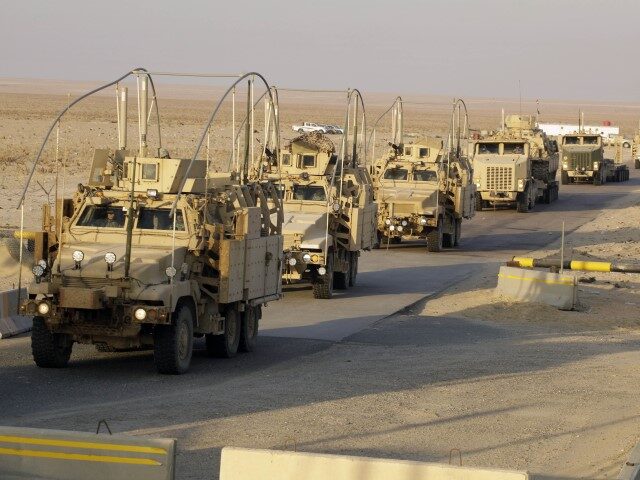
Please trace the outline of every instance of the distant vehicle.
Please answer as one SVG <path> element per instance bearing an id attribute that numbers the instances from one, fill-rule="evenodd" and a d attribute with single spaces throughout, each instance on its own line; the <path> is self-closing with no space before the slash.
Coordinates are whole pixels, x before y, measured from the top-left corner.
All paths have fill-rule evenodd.
<path id="1" fill-rule="evenodd" d="M 562 136 L 562 160 L 561 183 L 564 185 L 577 182 L 589 182 L 595 185 L 601 185 L 608 181 L 617 182 L 629 180 L 628 167 L 622 163 L 617 163 L 611 159 L 604 158 L 603 138 L 599 134 L 579 133 Z"/>
<path id="2" fill-rule="evenodd" d="M 309 122 L 305 122 L 301 125 L 293 125 L 292 128 L 293 131 L 297 131 L 299 133 L 305 133 L 316 132 L 324 134 L 328 133 L 326 126 L 320 124 Z"/>
<path id="3" fill-rule="evenodd" d="M 632 141 L 619 134 L 612 134 L 608 136 L 603 136 L 604 145 L 609 146 L 614 146 L 620 144 L 625 148 L 631 148 Z"/>
<path id="4" fill-rule="evenodd" d="M 334 125 L 325 125 L 325 126 L 327 129 L 327 133 L 332 134 L 342 134 L 345 132 L 344 131 L 341 127 Z"/>

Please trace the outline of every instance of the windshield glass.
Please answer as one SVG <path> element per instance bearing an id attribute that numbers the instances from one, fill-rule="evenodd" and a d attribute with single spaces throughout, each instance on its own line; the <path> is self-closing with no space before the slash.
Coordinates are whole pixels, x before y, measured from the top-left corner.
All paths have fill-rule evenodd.
<path id="1" fill-rule="evenodd" d="M 579 137 L 571 136 L 569 137 L 565 137 L 564 140 L 564 144 L 569 145 L 575 145 L 579 144 Z"/>
<path id="2" fill-rule="evenodd" d="M 173 219 L 170 215 L 170 209 L 158 209 L 141 207 L 139 212 L 137 228 L 152 230 L 173 230 Z M 176 230 L 180 231 L 184 231 L 185 227 L 181 210 L 176 210 Z"/>
<path id="3" fill-rule="evenodd" d="M 521 143 L 504 143 L 503 146 L 503 154 L 523 154 L 524 152 L 524 145 Z"/>
<path id="4" fill-rule="evenodd" d="M 499 152 L 499 143 L 480 143 L 478 146 L 478 153 L 481 154 L 498 154 Z"/>
<path id="5" fill-rule="evenodd" d="M 414 180 L 417 181 L 437 181 L 437 174 L 435 171 L 431 170 L 414 170 L 413 175 Z"/>
<path id="6" fill-rule="evenodd" d="M 598 140 L 599 138 L 598 136 L 594 136 L 592 137 L 583 137 L 583 144 L 591 144 L 593 145 L 598 144 Z"/>
<path id="7" fill-rule="evenodd" d="M 77 226 L 86 227 L 111 228 L 123 228 L 125 223 L 125 213 L 121 207 L 97 205 L 87 205 L 83 211 L 77 223 Z"/>
<path id="8" fill-rule="evenodd" d="M 293 200 L 319 201 L 326 201 L 325 191 L 323 186 L 309 185 L 293 185 Z"/>
<path id="9" fill-rule="evenodd" d="M 407 180 L 408 176 L 408 170 L 403 168 L 393 168 L 385 171 L 384 175 L 384 179 L 399 180 Z"/>

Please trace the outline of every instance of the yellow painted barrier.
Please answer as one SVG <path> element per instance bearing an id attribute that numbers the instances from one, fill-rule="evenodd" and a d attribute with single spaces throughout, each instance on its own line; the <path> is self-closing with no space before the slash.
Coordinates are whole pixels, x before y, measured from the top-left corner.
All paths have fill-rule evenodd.
<path id="1" fill-rule="evenodd" d="M 593 271 L 596 272 L 611 272 L 611 263 L 607 262 L 580 261 L 579 261 L 571 261 L 570 266 L 571 270 Z"/>

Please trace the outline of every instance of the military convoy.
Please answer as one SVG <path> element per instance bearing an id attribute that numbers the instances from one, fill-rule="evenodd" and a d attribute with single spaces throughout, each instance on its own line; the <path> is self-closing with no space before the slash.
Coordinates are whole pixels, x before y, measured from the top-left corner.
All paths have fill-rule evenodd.
<path id="1" fill-rule="evenodd" d="M 285 283 L 308 282 L 312 284 L 314 297 L 320 299 L 332 298 L 334 289 L 346 289 L 355 285 L 358 271 L 358 262 L 361 251 L 371 249 L 376 242 L 375 229 L 376 207 L 371 179 L 365 167 L 360 164 L 361 158 L 358 145 L 358 107 L 361 100 L 358 90 L 350 91 L 348 105 L 355 104 L 355 115 L 353 119 L 348 116 L 340 150 L 336 151 L 334 143 L 326 136 L 318 132 L 305 133 L 293 139 L 280 155 L 280 173 L 271 177 L 278 182 L 285 213 L 283 225 L 285 258 L 283 277 Z"/>
<path id="2" fill-rule="evenodd" d="M 558 167 L 558 152 L 557 143 L 551 140 L 538 128 L 534 117 L 527 115 L 509 115 L 503 120 L 501 129 L 478 140 L 474 146 L 474 180 L 477 188 L 476 199 L 476 210 L 479 211 L 490 206 L 507 205 L 515 205 L 518 212 L 529 212 L 537 202 L 550 203 L 558 198 L 559 188 L 556 178 Z"/>
<path id="3" fill-rule="evenodd" d="M 426 239 L 428 252 L 439 252 L 444 247 L 456 247 L 460 242 L 462 221 L 474 215 L 475 186 L 472 180 L 473 171 L 462 142 L 468 139 L 467 128 L 459 129 L 455 122 L 460 119 L 459 110 L 465 104 L 460 101 L 455 103 L 450 133 L 446 146 L 442 138 L 422 137 L 406 141 L 402 129 L 402 99 L 397 99 L 393 109 L 391 147 L 388 154 L 374 163 L 372 173 L 375 180 L 376 200 L 379 204 L 377 228 L 380 244 L 399 243 L 402 238 L 416 237 Z M 465 127 L 469 124 L 465 113 Z"/>
<path id="4" fill-rule="evenodd" d="M 580 182 L 586 182 L 600 185 L 608 181 L 613 182 L 625 181 L 629 179 L 629 171 L 626 165 L 604 157 L 604 151 L 603 138 L 598 134 L 580 132 L 562 136 L 561 150 L 562 160 L 561 183 L 566 184 Z"/>
<path id="5" fill-rule="evenodd" d="M 190 367 L 194 337 L 205 337 L 207 353 L 212 356 L 233 357 L 238 350 L 249 351 L 255 349 L 262 305 L 281 296 L 280 278 L 283 258 L 282 205 L 273 182 L 263 179 L 247 180 L 248 157 L 241 172 L 211 173 L 208 161 L 196 159 L 200 145 L 192 159 L 171 158 L 167 150 L 160 148 L 150 153 L 146 143 L 147 84 L 150 78 L 143 70 L 131 71 L 139 80 L 140 136 L 140 149 L 128 150 L 126 143 L 126 94 L 119 105 L 119 149 L 95 151 L 89 181 L 79 185 L 73 198 L 59 199 L 55 218 L 47 205 L 44 210 L 43 230 L 36 233 L 36 265 L 32 268 L 35 279 L 21 308 L 24 314 L 33 315 L 32 350 L 35 363 L 41 367 L 64 367 L 68 363 L 74 343 L 94 344 L 101 352 L 153 348 L 155 364 L 159 373 L 180 374 Z M 201 138 L 209 131 L 214 112 Z M 253 132 L 253 125 L 248 121 L 246 128 Z"/>

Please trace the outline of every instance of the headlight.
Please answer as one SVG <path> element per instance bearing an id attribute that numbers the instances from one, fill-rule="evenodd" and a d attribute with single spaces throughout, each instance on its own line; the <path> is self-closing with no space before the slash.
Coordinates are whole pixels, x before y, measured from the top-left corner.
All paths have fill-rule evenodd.
<path id="1" fill-rule="evenodd" d="M 386 225 L 390 225 L 391 223 L 391 219 L 387 218 L 385 221 L 385 223 Z"/>
<path id="2" fill-rule="evenodd" d="M 288 264 L 291 266 L 295 266 L 297 264 L 297 260 L 295 258 L 292 258 L 288 259 Z"/>
<path id="3" fill-rule="evenodd" d="M 165 269 L 165 273 L 167 277 L 172 278 L 176 275 L 177 272 L 175 268 L 176 267 L 170 266 Z"/>
<path id="4" fill-rule="evenodd" d="M 43 259 L 42 259 L 37 262 L 37 265 L 41 266 L 44 270 L 46 270 L 48 265 L 47 266 L 47 262 Z"/>
<path id="5" fill-rule="evenodd" d="M 477 188 L 481 188 L 481 183 L 482 182 L 478 181 L 476 182 L 475 183 L 475 184 Z"/>
<path id="6" fill-rule="evenodd" d="M 79 250 L 75 250 L 72 255 L 73 260 L 76 262 L 81 262 L 84 258 L 84 254 L 83 252 Z"/>
<path id="7" fill-rule="evenodd" d="M 521 190 L 524 188 L 524 179 L 518 179 L 517 186 L 518 184 L 518 189 Z"/>
<path id="8" fill-rule="evenodd" d="M 408 224 L 409 223 L 405 220 L 402 220 L 401 225 L 403 226 L 407 226 Z"/>
<path id="9" fill-rule="evenodd" d="M 568 164 L 567 162 L 563 162 L 563 167 L 564 169 L 568 169 Z"/>
<path id="10" fill-rule="evenodd" d="M 32 273 L 33 273 L 35 277 L 41 277 L 44 273 L 44 269 L 40 264 L 36 265 L 32 268 Z"/>
<path id="11" fill-rule="evenodd" d="M 599 168 L 599 164 L 598 162 L 594 162 L 593 165 L 593 170 L 597 171 Z"/>
<path id="12" fill-rule="evenodd" d="M 398 225 L 400 226 L 397 226 L 397 231 L 400 232 L 403 230 L 403 226 L 402 225 Z"/>
<path id="13" fill-rule="evenodd" d="M 42 302 L 38 304 L 37 309 L 37 310 L 40 315 L 45 315 L 49 313 L 50 311 L 50 307 L 48 303 L 46 302 Z"/>
<path id="14" fill-rule="evenodd" d="M 137 308 L 134 313 L 134 317 L 138 320 L 143 320 L 146 318 L 147 314 L 146 310 L 143 308 Z"/>
<path id="15" fill-rule="evenodd" d="M 310 262 L 311 258 L 311 255 L 308 253 L 304 253 L 302 257 L 303 261 L 307 263 Z"/>
<path id="16" fill-rule="evenodd" d="M 340 210 L 340 204 L 336 202 L 336 203 L 332 204 L 334 205 L 332 206 L 334 211 L 337 212 Z"/>
<path id="17" fill-rule="evenodd" d="M 395 230 L 395 226 L 394 225 L 390 225 L 389 228 L 390 231 L 394 231 Z"/>
<path id="18" fill-rule="evenodd" d="M 326 273 L 326 268 L 324 267 L 319 267 L 317 271 L 319 275 L 325 275 Z"/>
<path id="19" fill-rule="evenodd" d="M 420 224 L 422 225 L 426 225 L 427 223 L 427 219 L 425 217 L 421 217 L 420 220 Z"/>
<path id="20" fill-rule="evenodd" d="M 563 160 L 566 160 L 564 161 L 568 160 L 568 156 L 565 155 L 563 158 Z"/>
<path id="21" fill-rule="evenodd" d="M 106 253 L 104 259 L 107 264 L 111 265 L 115 263 L 116 259 L 116 257 L 115 253 L 111 252 L 107 252 L 109 253 Z"/>

